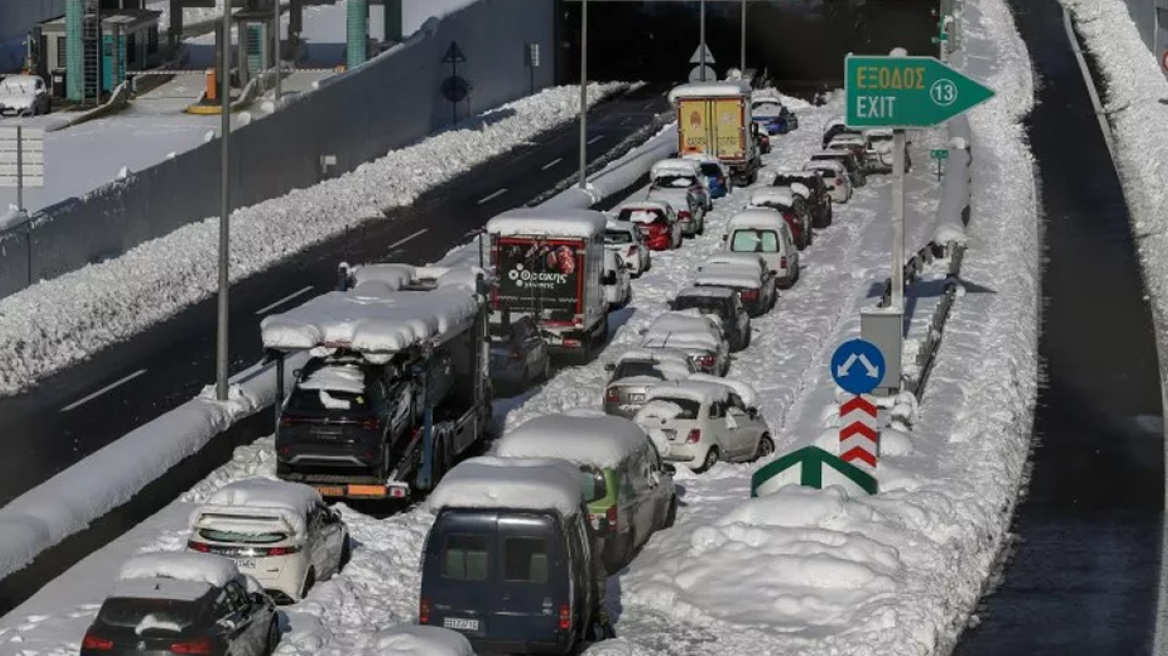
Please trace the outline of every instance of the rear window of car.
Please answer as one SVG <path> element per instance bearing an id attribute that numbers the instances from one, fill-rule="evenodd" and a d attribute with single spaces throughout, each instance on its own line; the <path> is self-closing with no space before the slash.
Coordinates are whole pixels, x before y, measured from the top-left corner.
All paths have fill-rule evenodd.
<path id="1" fill-rule="evenodd" d="M 319 413 L 340 410 L 362 411 L 368 409 L 370 400 L 368 394 L 337 391 L 296 388 L 290 396 L 286 410 L 291 413 Z"/>
<path id="2" fill-rule="evenodd" d="M 697 419 L 700 411 L 701 403 L 692 399 L 684 398 L 662 397 L 656 397 L 650 403 L 655 404 L 659 403 L 677 406 L 681 411 L 675 415 L 675 419 L 689 420 L 693 420 Z"/>
<path id="3" fill-rule="evenodd" d="M 675 301 L 673 310 L 681 310 L 696 309 L 704 313 L 715 313 L 724 317 L 728 314 L 728 309 L 729 298 L 722 298 L 706 296 L 679 296 Z"/>
<path id="4" fill-rule="evenodd" d="M 271 544 L 288 539 L 288 534 L 283 532 L 244 533 L 206 528 L 198 530 L 200 538 L 216 542 L 239 544 Z"/>
<path id="5" fill-rule="evenodd" d="M 779 251 L 778 237 L 776 231 L 768 230 L 743 229 L 734 231 L 731 241 L 731 251 L 738 252 L 754 252 L 773 253 Z"/>
<path id="6" fill-rule="evenodd" d="M 604 498 L 608 495 L 607 482 L 603 471 L 595 467 L 588 465 L 581 465 L 582 485 L 582 492 L 583 498 L 589 502 L 599 500 Z"/>
<path id="7" fill-rule="evenodd" d="M 654 209 L 623 209 L 618 214 L 618 220 L 645 223 L 657 221 L 666 219 L 662 211 Z"/>
<path id="8" fill-rule="evenodd" d="M 633 238 L 630 232 L 613 230 L 605 232 L 605 242 L 609 244 L 628 244 L 633 242 Z"/>
<path id="9" fill-rule="evenodd" d="M 135 628 L 150 616 L 149 624 L 175 625 L 179 627 L 185 627 L 197 622 L 201 609 L 201 603 L 197 601 L 162 599 L 117 598 L 108 598 L 103 604 L 98 614 L 98 621 L 108 626 Z"/>
<path id="10" fill-rule="evenodd" d="M 480 581 L 488 579 L 489 544 L 487 536 L 480 536 L 456 534 L 447 537 L 444 545 L 442 559 L 442 572 L 444 578 L 468 581 Z"/>
<path id="11" fill-rule="evenodd" d="M 700 169 L 703 175 L 717 177 L 722 174 L 721 168 L 717 165 L 712 163 L 700 163 Z"/>
<path id="12" fill-rule="evenodd" d="M 509 582 L 546 583 L 548 579 L 548 556 L 547 541 L 541 538 L 525 537 L 506 537 L 503 541 L 503 574 L 504 580 Z"/>
<path id="13" fill-rule="evenodd" d="M 654 186 L 660 188 L 687 188 L 693 185 L 695 181 L 693 177 L 689 176 L 680 176 L 665 175 L 657 177 L 654 181 Z"/>
<path id="14" fill-rule="evenodd" d="M 613 375 L 613 380 L 618 380 L 626 378 L 645 376 L 661 379 L 666 379 L 664 374 L 653 362 L 637 361 L 627 361 L 619 364 L 616 368 Z"/>

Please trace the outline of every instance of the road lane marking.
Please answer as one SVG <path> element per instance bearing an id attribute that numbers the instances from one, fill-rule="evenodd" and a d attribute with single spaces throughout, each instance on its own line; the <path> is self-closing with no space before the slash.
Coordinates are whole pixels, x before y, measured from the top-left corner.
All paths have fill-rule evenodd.
<path id="1" fill-rule="evenodd" d="M 429 231 L 428 228 L 423 228 L 406 237 L 399 240 L 389 245 L 387 248 L 391 250 L 408 242 Z"/>
<path id="2" fill-rule="evenodd" d="M 147 369 L 141 369 L 126 376 L 121 379 L 106 386 L 62 408 L 60 412 L 65 413 L 93 400 L 106 393 L 130 381 L 139 377 L 147 372 Z"/>
<path id="3" fill-rule="evenodd" d="M 271 310 L 310 291 L 313 289 L 313 286 L 307 286 L 282 298 L 262 308 L 255 312 L 256 316 L 264 315 Z"/>
<path id="4" fill-rule="evenodd" d="M 502 188 L 483 198 L 479 200 L 475 203 L 480 205 L 496 198 L 507 192 L 507 188 Z"/>
<path id="5" fill-rule="evenodd" d="M 548 163 L 541 167 L 541 170 L 545 171 L 555 166 L 564 160 L 562 156 Z"/>
<path id="6" fill-rule="evenodd" d="M 648 109 L 652 107 L 656 102 L 656 100 L 652 100 L 648 101 L 642 105 L 642 109 Z"/>
<path id="7" fill-rule="evenodd" d="M 602 134 L 593 137 L 587 141 L 587 145 L 590 145 L 604 138 L 606 136 Z"/>

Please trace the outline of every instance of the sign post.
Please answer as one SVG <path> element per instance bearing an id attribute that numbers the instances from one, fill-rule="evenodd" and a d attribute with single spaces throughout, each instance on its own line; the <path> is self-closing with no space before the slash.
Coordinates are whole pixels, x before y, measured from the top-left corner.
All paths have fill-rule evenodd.
<path id="1" fill-rule="evenodd" d="M 932 57 L 908 56 L 847 56 L 845 70 L 846 123 L 851 128 L 873 127 L 892 128 L 894 132 L 893 233 L 891 272 L 891 310 L 904 314 L 904 179 L 906 139 L 904 129 L 927 127 L 941 123 L 960 114 L 993 97 L 993 91 Z"/>
<path id="2" fill-rule="evenodd" d="M 877 421 L 877 407 L 867 395 L 879 386 L 885 375 L 886 365 L 884 355 L 873 343 L 860 339 L 853 339 L 840 345 L 833 354 L 830 363 L 831 374 L 836 384 L 850 394 L 841 403 L 839 409 L 839 453 L 842 460 L 871 473 L 876 469 L 879 455 L 879 435 Z"/>
<path id="3" fill-rule="evenodd" d="M 443 91 L 452 104 L 452 123 L 457 123 L 457 103 L 464 98 L 468 90 L 465 81 L 457 76 L 457 64 L 466 62 L 466 58 L 462 50 L 455 41 L 451 42 L 441 62 L 451 65 L 451 74 L 443 84 L 445 88 L 449 86 L 449 92 Z"/>
<path id="4" fill-rule="evenodd" d="M 930 152 L 930 158 L 937 162 L 936 172 L 937 180 L 940 181 L 942 176 L 942 162 L 950 157 L 948 149 L 932 149 Z"/>
<path id="5" fill-rule="evenodd" d="M 24 208 L 24 188 L 38 188 L 44 186 L 44 156 L 43 129 L 18 126 L 12 127 L 0 127 L 0 187 L 15 187 L 17 196 L 17 210 L 23 212 Z"/>
<path id="6" fill-rule="evenodd" d="M 695 50 L 689 61 L 690 64 L 697 64 L 691 70 L 688 78 L 690 82 L 706 81 L 708 79 L 716 79 L 716 72 L 708 65 L 717 62 L 706 44 L 702 41 Z"/>

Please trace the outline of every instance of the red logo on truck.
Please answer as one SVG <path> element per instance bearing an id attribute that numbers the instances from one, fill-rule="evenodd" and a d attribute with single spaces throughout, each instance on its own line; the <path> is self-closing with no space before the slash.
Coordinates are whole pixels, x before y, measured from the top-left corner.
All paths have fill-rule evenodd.
<path id="1" fill-rule="evenodd" d="M 691 127 L 700 127 L 702 123 L 702 117 L 700 112 L 696 110 L 690 113 L 689 122 Z"/>

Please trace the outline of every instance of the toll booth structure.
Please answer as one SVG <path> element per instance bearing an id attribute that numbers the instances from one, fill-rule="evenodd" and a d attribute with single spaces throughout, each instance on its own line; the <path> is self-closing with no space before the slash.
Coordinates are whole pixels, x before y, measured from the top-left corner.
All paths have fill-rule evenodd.
<path id="1" fill-rule="evenodd" d="M 126 79 L 128 73 L 148 69 L 160 62 L 164 55 L 159 49 L 159 11 L 133 8 L 100 9 L 95 16 L 84 16 L 82 20 L 88 24 L 79 40 L 68 27 L 77 20 L 68 14 L 39 23 L 34 27 L 32 37 L 38 49 L 35 72 L 49 82 L 53 96 L 77 102 L 95 102 L 98 95 L 111 92 Z M 70 60 L 69 39 L 77 41 L 73 47 L 81 51 L 75 61 Z M 70 80 L 74 76 L 84 79 Z"/>

